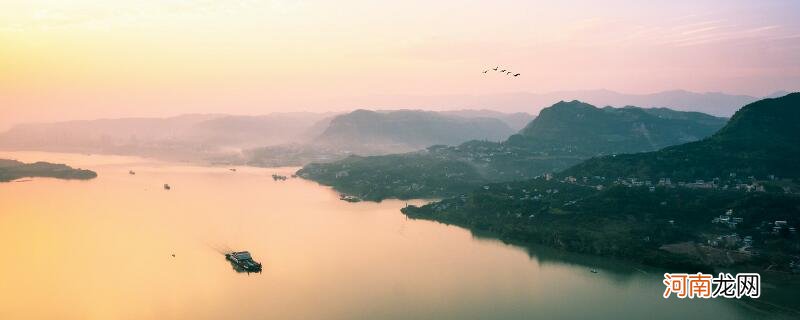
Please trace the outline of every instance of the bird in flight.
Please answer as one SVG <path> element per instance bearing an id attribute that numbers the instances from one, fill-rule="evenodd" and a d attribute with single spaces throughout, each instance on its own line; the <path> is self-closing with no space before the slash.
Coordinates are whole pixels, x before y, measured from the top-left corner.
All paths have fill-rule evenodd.
<path id="1" fill-rule="evenodd" d="M 505 69 L 499 70 L 500 67 L 499 66 L 495 66 L 497 67 L 491 69 L 487 69 L 482 72 L 483 74 L 487 74 L 490 70 L 494 71 L 498 71 L 507 75 L 508 76 L 510 76 L 517 77 L 521 75 L 520 73 L 515 73 L 509 70 L 510 69 Z"/>

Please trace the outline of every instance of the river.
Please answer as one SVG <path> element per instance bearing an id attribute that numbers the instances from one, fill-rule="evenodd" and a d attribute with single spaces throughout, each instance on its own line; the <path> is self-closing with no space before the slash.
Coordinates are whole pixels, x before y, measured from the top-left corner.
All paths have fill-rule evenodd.
<path id="1" fill-rule="evenodd" d="M 571 254 L 545 249 L 525 249 L 471 234 L 468 230 L 429 221 L 409 220 L 399 212 L 405 201 L 347 203 L 329 188 L 297 178 L 273 182 L 272 173 L 290 175 L 296 168 L 211 167 L 116 156 L 28 152 L 0 152 L 0 158 L 64 163 L 98 172 L 96 180 L 80 181 L 37 178 L 0 185 L 0 319 L 682 319 L 700 318 L 733 319 L 769 318 L 773 316 L 737 300 L 663 299 L 662 272 L 612 260 Z M 265 267 L 260 274 L 237 273 L 221 254 L 222 250 L 249 250 Z M 172 190 L 161 187 L 168 182 Z"/>

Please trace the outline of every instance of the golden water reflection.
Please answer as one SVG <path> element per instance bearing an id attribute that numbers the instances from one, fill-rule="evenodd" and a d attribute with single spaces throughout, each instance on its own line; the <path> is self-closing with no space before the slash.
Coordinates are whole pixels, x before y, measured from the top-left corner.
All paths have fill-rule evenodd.
<path id="1" fill-rule="evenodd" d="M 0 319 L 353 319 L 455 318 L 460 319 L 545 318 L 686 318 L 712 316 L 728 319 L 754 316 L 735 304 L 713 301 L 663 301 L 660 276 L 609 266 L 598 274 L 589 273 L 586 265 L 558 257 L 528 255 L 525 250 L 472 236 L 467 230 L 426 221 L 408 220 L 398 211 L 407 202 L 351 203 L 338 200 L 337 193 L 306 180 L 272 181 L 271 173 L 291 174 L 294 168 L 271 169 L 240 167 L 234 172 L 225 167 L 206 167 L 125 157 L 27 152 L 3 152 L 0 158 L 60 162 L 97 171 L 100 177 L 86 182 L 39 178 L 26 182 L 0 183 Z M 236 273 L 218 251 L 226 248 L 250 251 L 265 267 L 261 274 Z M 173 187 L 167 191 L 161 187 L 166 182 Z"/>

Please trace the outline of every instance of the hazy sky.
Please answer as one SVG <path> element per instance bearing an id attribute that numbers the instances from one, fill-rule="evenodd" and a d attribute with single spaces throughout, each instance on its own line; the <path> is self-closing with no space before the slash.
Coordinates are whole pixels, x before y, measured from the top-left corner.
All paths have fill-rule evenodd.
<path id="1" fill-rule="evenodd" d="M 220 112 L 254 114 L 295 110 L 340 110 L 352 108 L 357 96 L 392 95 L 484 94 L 523 91 L 537 92 L 603 88 L 630 93 L 646 93 L 680 88 L 695 91 L 718 91 L 762 96 L 779 89 L 800 89 L 800 1 L 636 1 L 507 1 L 431 0 L 378 1 L 338 0 L 324 1 L 148 0 L 126 1 L 94 0 L 3 0 L 0 4 L 0 128 L 13 122 L 103 117 L 169 115 L 190 112 Z M 497 65 L 506 66 L 524 75 L 517 78 L 482 75 L 483 68 Z"/>

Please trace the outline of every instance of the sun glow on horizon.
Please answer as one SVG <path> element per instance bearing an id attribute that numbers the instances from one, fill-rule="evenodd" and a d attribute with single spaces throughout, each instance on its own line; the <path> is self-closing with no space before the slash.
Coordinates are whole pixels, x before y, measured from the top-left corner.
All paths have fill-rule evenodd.
<path id="1" fill-rule="evenodd" d="M 0 108 L 5 122 L 105 116 L 176 114 L 186 112 L 262 113 L 302 109 L 323 111 L 356 107 L 347 99 L 377 95 L 485 94 L 521 91 L 535 92 L 603 88 L 634 93 L 681 89 L 765 95 L 775 90 L 800 88 L 800 23 L 795 17 L 800 5 L 790 1 L 759 2 L 703 1 L 696 3 L 640 5 L 635 1 L 616 1 L 604 6 L 576 0 L 553 4 L 524 1 L 475 2 L 453 1 L 430 2 L 324 1 L 236 1 L 204 0 L 123 2 L 92 0 L 70 1 L 38 0 L 0 3 Z M 513 80 L 480 78 L 480 69 L 497 64 L 511 67 L 526 75 Z"/>

